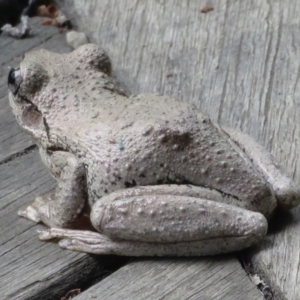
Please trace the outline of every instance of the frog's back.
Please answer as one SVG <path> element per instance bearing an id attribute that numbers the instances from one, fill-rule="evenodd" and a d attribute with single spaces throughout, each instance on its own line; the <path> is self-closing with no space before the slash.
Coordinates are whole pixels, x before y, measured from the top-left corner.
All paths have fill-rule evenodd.
<path id="1" fill-rule="evenodd" d="M 222 192 L 224 196 L 229 195 L 239 199 L 243 208 L 243 202 L 248 203 L 247 207 L 253 210 L 259 210 L 259 204 L 262 199 L 274 201 L 271 190 L 260 174 L 255 170 L 250 161 L 242 152 L 217 125 L 212 124 L 209 118 L 201 114 L 194 106 L 166 97 L 154 95 L 141 95 L 134 97 L 117 99 L 108 103 L 106 108 L 100 112 L 88 131 L 78 132 L 81 140 L 77 143 L 84 146 L 83 156 L 87 157 L 87 164 L 92 161 L 94 170 L 90 170 L 90 174 L 106 174 L 104 184 L 102 178 L 97 179 L 93 178 L 93 182 L 102 181 L 101 185 L 94 185 L 96 198 L 119 189 L 134 186 L 140 186 L 162 184 L 189 184 L 208 187 Z"/>

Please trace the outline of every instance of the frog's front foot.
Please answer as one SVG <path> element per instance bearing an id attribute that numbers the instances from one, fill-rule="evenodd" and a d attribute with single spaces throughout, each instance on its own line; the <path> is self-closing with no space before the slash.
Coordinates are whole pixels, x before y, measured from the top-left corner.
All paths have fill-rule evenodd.
<path id="1" fill-rule="evenodd" d="M 84 209 L 86 197 L 85 170 L 83 164 L 72 154 L 65 152 L 57 151 L 52 154 L 47 156 L 43 153 L 43 159 L 47 165 L 51 166 L 54 172 L 58 184 L 55 192 L 49 194 L 41 197 L 37 197 L 33 203 L 24 210 L 19 211 L 19 215 L 35 222 L 42 222 L 50 227 L 60 227 L 64 228 L 69 227 L 73 227 Z"/>
<path id="2" fill-rule="evenodd" d="M 37 197 L 36 197 L 34 201 L 28 206 L 24 209 L 20 209 L 18 212 L 19 216 L 30 220 L 36 223 L 44 222 L 45 224 L 45 218 L 49 217 L 49 202 L 53 201 L 53 200 L 55 196 L 54 192 L 43 196 Z"/>
<path id="3" fill-rule="evenodd" d="M 18 213 L 19 216 L 26 218 L 32 221 L 37 223 L 42 222 L 41 213 L 42 211 L 42 215 L 47 209 L 47 202 L 52 198 L 52 194 L 49 194 L 42 197 L 37 197 L 33 203 L 28 206 L 24 209 L 19 210 Z"/>

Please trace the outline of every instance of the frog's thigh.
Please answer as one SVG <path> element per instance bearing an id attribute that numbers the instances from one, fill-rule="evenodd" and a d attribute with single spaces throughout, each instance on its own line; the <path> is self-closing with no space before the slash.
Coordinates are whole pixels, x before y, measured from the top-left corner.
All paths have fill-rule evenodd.
<path id="1" fill-rule="evenodd" d="M 247 155 L 251 160 L 256 167 L 262 174 L 271 185 L 275 193 L 275 196 L 279 204 L 287 208 L 291 208 L 299 204 L 300 198 L 300 190 L 296 187 L 295 183 L 286 176 L 280 169 L 278 165 L 275 161 L 272 155 L 256 142 L 248 135 L 236 130 L 229 128 L 224 127 L 223 129 L 230 137 Z"/>
<path id="2" fill-rule="evenodd" d="M 267 233 L 267 221 L 263 215 L 230 205 L 209 200 L 181 195 L 156 195 L 152 196 L 148 195 L 128 196 L 126 190 L 120 192 L 120 196 L 123 192 L 127 197 L 116 197 L 116 199 L 111 200 L 110 196 L 104 197 L 97 201 L 93 207 L 91 214 L 91 220 L 94 227 L 101 233 L 113 240 L 120 239 L 135 242 L 158 243 L 169 243 L 205 241 L 219 239 L 226 240 L 225 244 L 230 243 L 229 251 L 240 249 L 258 241 Z M 132 194 L 134 189 L 130 189 Z"/>
<path id="3" fill-rule="evenodd" d="M 58 184 L 55 193 L 37 197 L 33 203 L 24 210 L 19 211 L 19 215 L 37 222 L 42 222 L 49 226 L 67 227 L 71 226 L 81 212 L 85 204 L 86 196 L 86 183 L 84 166 L 73 154 L 65 152 L 58 151 L 53 153 L 53 155 L 43 155 L 42 158 L 46 165 L 50 167 L 54 174 Z"/>
<path id="4" fill-rule="evenodd" d="M 247 247 L 258 241 L 267 233 L 267 222 L 263 215 L 245 210 L 234 206 L 217 202 L 219 197 L 208 191 L 202 191 L 196 187 L 178 186 L 162 186 L 132 188 L 116 192 L 102 198 L 95 203 L 91 215 L 91 219 L 95 227 L 100 233 L 86 231 L 61 229 L 53 228 L 41 233 L 40 238 L 44 240 L 55 238 L 64 238 L 60 243 L 61 248 L 97 254 L 112 254 L 134 256 L 169 255 L 190 256 L 211 255 L 239 250 Z M 211 197 L 214 201 L 193 197 L 200 194 Z M 188 196 L 184 195 L 185 190 Z"/>

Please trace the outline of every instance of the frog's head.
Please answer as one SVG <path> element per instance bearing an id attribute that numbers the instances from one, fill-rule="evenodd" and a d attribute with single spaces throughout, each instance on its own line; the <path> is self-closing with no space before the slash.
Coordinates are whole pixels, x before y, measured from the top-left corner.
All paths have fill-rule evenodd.
<path id="1" fill-rule="evenodd" d="M 99 46 L 92 44 L 87 44 L 80 47 L 71 53 L 67 54 L 60 54 L 54 53 L 44 50 L 38 50 L 26 54 L 24 59 L 20 64 L 19 68 L 10 70 L 8 77 L 9 94 L 10 104 L 17 119 L 23 129 L 32 135 L 35 140 L 45 145 L 51 145 L 50 130 L 56 126 L 60 126 L 60 123 L 69 124 L 76 121 L 80 108 L 75 102 L 82 99 L 88 100 L 86 96 L 91 94 L 90 82 L 98 82 L 105 80 L 110 75 L 111 69 L 110 59 L 106 54 Z"/>

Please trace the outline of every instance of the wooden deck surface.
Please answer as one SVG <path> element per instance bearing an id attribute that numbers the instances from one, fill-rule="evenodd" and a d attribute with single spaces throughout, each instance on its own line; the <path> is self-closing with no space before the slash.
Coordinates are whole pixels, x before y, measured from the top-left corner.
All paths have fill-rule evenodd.
<path id="1" fill-rule="evenodd" d="M 128 92 L 135 93 L 146 92 L 167 94 L 195 104 L 215 121 L 241 130 L 251 135 L 271 152 L 290 176 L 299 184 L 300 178 L 299 150 L 300 124 L 300 83 L 299 79 L 300 55 L 300 2 L 296 0 L 253 1 L 223 0 L 216 1 L 146 0 L 142 1 L 134 0 L 64 0 L 65 9 L 90 39 L 105 48 L 111 58 L 115 75 Z M 0 225 L 1 230 L 0 241 L 0 294 L 6 299 L 59 299 L 73 288 L 89 288 L 74 299 L 250 299 L 263 299 L 263 295 L 249 279 L 236 254 L 207 258 L 176 259 L 97 257 L 58 249 L 56 244 L 38 242 L 36 230 L 42 228 L 16 216 L 17 210 L 33 200 L 35 196 L 42 194 L 54 188 L 54 182 L 40 161 L 37 151 L 27 135 L 22 133 L 9 108 L 6 86 L 8 67 L 16 65 L 21 59 L 23 53 L 35 47 L 44 48 L 58 52 L 70 52 L 63 35 L 59 34 L 55 28 L 42 28 L 34 20 L 37 31 L 35 37 L 18 41 L 2 35 L 0 39 Z M 244 252 L 242 256 L 247 265 L 251 262 L 251 270 L 264 277 L 276 299 L 299 300 L 300 296 L 300 208 L 288 212 L 278 212 L 271 221 L 269 233 L 263 243 Z M 199 11 L 209 3 L 215 9 L 205 14 Z"/>

